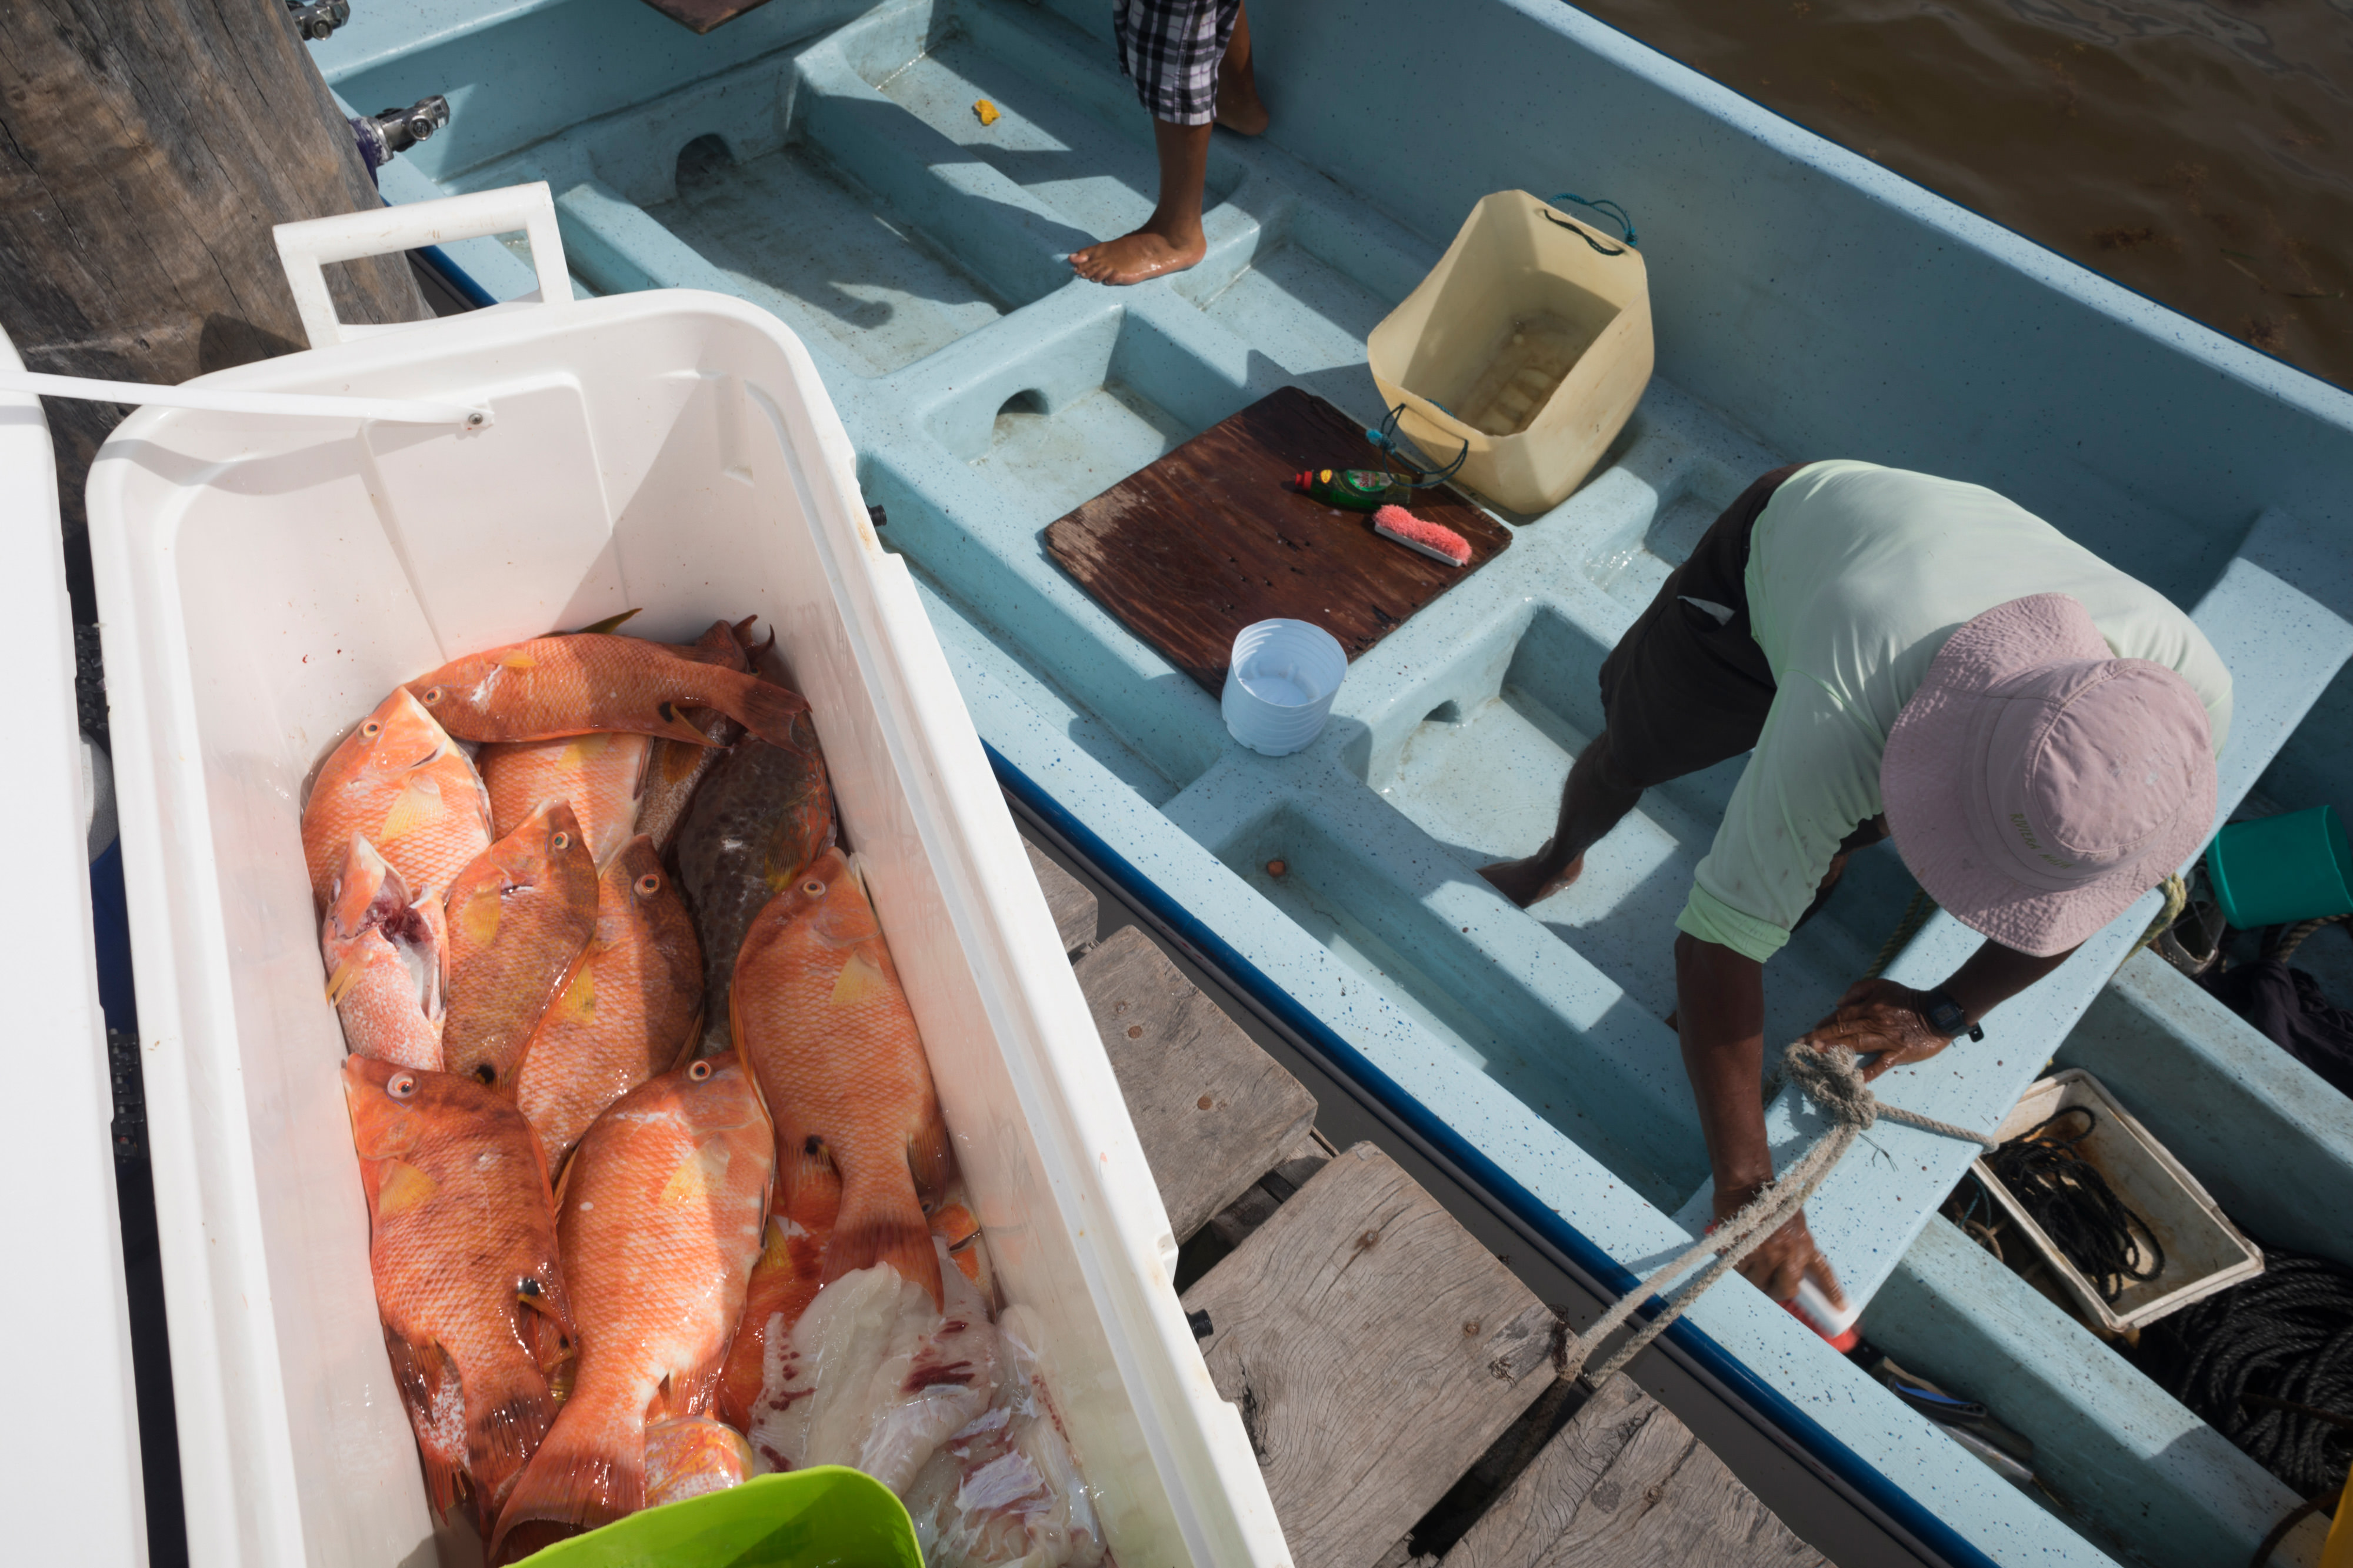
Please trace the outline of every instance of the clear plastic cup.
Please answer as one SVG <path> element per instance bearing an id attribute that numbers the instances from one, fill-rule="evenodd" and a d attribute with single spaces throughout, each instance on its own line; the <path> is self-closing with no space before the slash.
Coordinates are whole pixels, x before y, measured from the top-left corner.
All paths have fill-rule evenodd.
<path id="1" fill-rule="evenodd" d="M 1346 654 L 1335 637 L 1312 623 L 1290 619 L 1272 619 L 1252 624 L 1237 635 L 1221 698 L 1222 713 L 1229 731 L 1240 742 L 1265 755 L 1282 756 L 1303 750 L 1319 735 L 1346 670 Z"/>

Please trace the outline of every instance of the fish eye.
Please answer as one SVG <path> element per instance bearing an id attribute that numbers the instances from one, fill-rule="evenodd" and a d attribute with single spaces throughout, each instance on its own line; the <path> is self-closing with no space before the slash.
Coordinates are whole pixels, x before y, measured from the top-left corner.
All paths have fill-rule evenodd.
<path id="1" fill-rule="evenodd" d="M 494 1085 L 497 1080 L 497 1069 L 491 1063 L 484 1062 L 473 1069 L 472 1075 L 479 1082 L 487 1087 Z"/>
<path id="2" fill-rule="evenodd" d="M 649 873 L 638 879 L 635 888 L 639 896 L 650 896 L 659 891 L 662 884 L 659 875 L 655 873 Z"/>
<path id="3" fill-rule="evenodd" d="M 825 885 L 821 880 L 811 879 L 803 883 L 801 889 L 805 894 L 814 897 L 822 895 L 825 890 Z"/>
<path id="4" fill-rule="evenodd" d="M 568 848 L 570 841 L 569 835 L 560 831 L 554 835 L 552 841 L 552 847 L 554 850 L 561 851 Z"/>
<path id="5" fill-rule="evenodd" d="M 381 733 L 383 727 L 379 721 L 369 720 L 361 726 L 361 732 L 363 736 L 372 738 Z"/>
<path id="6" fill-rule="evenodd" d="M 422 696 L 423 702 L 429 706 L 437 704 L 443 699 L 444 689 L 438 685 L 428 689 Z"/>
<path id="7" fill-rule="evenodd" d="M 386 1092 L 396 1100 L 404 1100 L 413 1098 L 418 1087 L 418 1080 L 412 1072 L 401 1072 L 393 1076 L 386 1083 Z"/>
<path id="8" fill-rule="evenodd" d="M 712 1063 L 707 1059 L 695 1061 L 688 1069 L 688 1077 L 691 1081 L 702 1082 L 711 1079 L 713 1070 Z"/>

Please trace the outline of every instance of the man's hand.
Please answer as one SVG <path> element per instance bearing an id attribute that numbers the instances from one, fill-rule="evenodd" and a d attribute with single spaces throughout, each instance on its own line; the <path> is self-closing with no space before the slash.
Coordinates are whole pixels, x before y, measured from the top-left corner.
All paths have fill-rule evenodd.
<path id="1" fill-rule="evenodd" d="M 1928 994 L 1884 979 L 1865 979 L 1851 986 L 1833 1013 L 1816 1025 L 1803 1042 L 1818 1049 L 1838 1045 L 1872 1058 L 1862 1067 L 1865 1081 L 1873 1080 L 1893 1067 L 1924 1060 L 1945 1049 L 1951 1039 L 1936 1032 L 1925 1017 Z"/>
<path id="2" fill-rule="evenodd" d="M 1737 1265 L 1737 1271 L 1778 1302 L 1795 1298 L 1801 1279 L 1810 1275 L 1837 1306 L 1842 1309 L 1846 1300 L 1828 1260 L 1820 1253 L 1801 1212 L 1790 1219 Z M 1715 1219 L 1719 1225 L 1752 1200 L 1759 1187 L 1719 1188 L 1714 1197 Z"/>

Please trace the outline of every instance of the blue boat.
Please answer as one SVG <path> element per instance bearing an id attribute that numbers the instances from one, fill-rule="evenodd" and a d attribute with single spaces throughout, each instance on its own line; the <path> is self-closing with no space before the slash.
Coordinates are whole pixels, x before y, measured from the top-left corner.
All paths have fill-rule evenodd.
<path id="1" fill-rule="evenodd" d="M 972 713 L 1016 795 L 1441 1154 L 1612 1292 L 1685 1250 L 1706 1215 L 1708 1168 L 1672 1031 L 1672 921 L 1730 795 L 1737 763 L 1651 793 L 1570 889 L 1523 913 L 1473 874 L 1544 839 L 1568 761 L 1599 727 L 1598 664 L 1710 521 L 1756 476 L 1788 460 L 1852 456 L 1990 485 L 2192 610 L 2235 677 L 2235 724 L 2220 768 L 2225 812 L 2352 801 L 2353 398 L 1942 200 L 1552 0 L 1366 1 L 1270 7 L 1252 21 L 1273 130 L 1212 145 L 1205 262 L 1192 271 L 1118 291 L 1072 279 L 1066 254 L 1140 222 L 1156 184 L 1148 123 L 1115 66 L 1106 0 L 775 0 L 701 37 L 636 0 L 417 0 L 363 6 L 315 58 L 354 110 L 446 93 L 451 125 L 382 171 L 393 202 L 547 180 L 584 293 L 685 286 L 733 292 L 775 311 L 809 345 L 859 450 L 861 485 L 916 574 Z M 1582 489 L 1544 515 L 1507 515 L 1514 546 L 1355 663 L 1322 740 L 1281 760 L 1240 748 L 1210 698 L 1063 574 L 1039 545 L 1045 524 L 1270 391 L 1295 384 L 1377 422 L 1365 336 L 1421 279 L 1479 196 L 1510 188 L 1607 194 L 1638 216 L 1656 325 L 1657 373 L 1628 427 Z M 1757 1291 L 1729 1285 L 1704 1297 L 1668 1342 L 1947 1562 L 2197 1565 L 2239 1562 L 2300 1499 L 1936 1214 L 1976 1148 L 1883 1122 L 1809 1211 L 1875 1343 L 2032 1436 L 2049 1503 L 2000 1479 Z M 2051 1061 L 2094 1072 L 2246 1229 L 2274 1246 L 2346 1257 L 2353 1203 L 2353 1104 L 2136 942 L 2159 907 L 2153 893 L 1996 1018 L 1987 1038 L 1881 1080 L 1886 1100 L 1969 1127 L 1993 1128 Z M 1794 1039 L 1874 957 L 1913 890 L 1893 854 L 1859 858 L 1841 895 L 1769 969 L 1767 1036 Z M 1891 975 L 1933 984 L 1978 939 L 1939 913 L 1900 947 Z M 516 298 L 534 280 L 501 241 L 470 240 L 449 257 L 491 299 Z M 1820 1116 L 1785 1089 L 1768 1112 L 1783 1163 L 1822 1131 Z"/>

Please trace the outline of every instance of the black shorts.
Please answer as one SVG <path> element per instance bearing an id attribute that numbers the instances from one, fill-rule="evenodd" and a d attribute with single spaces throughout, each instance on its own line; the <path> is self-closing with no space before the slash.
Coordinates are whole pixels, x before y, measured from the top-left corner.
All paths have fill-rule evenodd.
<path id="1" fill-rule="evenodd" d="M 1646 788 L 1708 767 L 1754 749 L 1777 689 L 1764 654 L 1753 637 L 1744 583 L 1754 525 L 1774 491 L 1803 465 L 1790 465 L 1765 474 L 1744 491 L 1709 529 L 1602 664 L 1599 683 L 1613 770 L 1623 783 Z M 1685 599 L 1705 600 L 1733 612 L 1726 623 Z"/>

